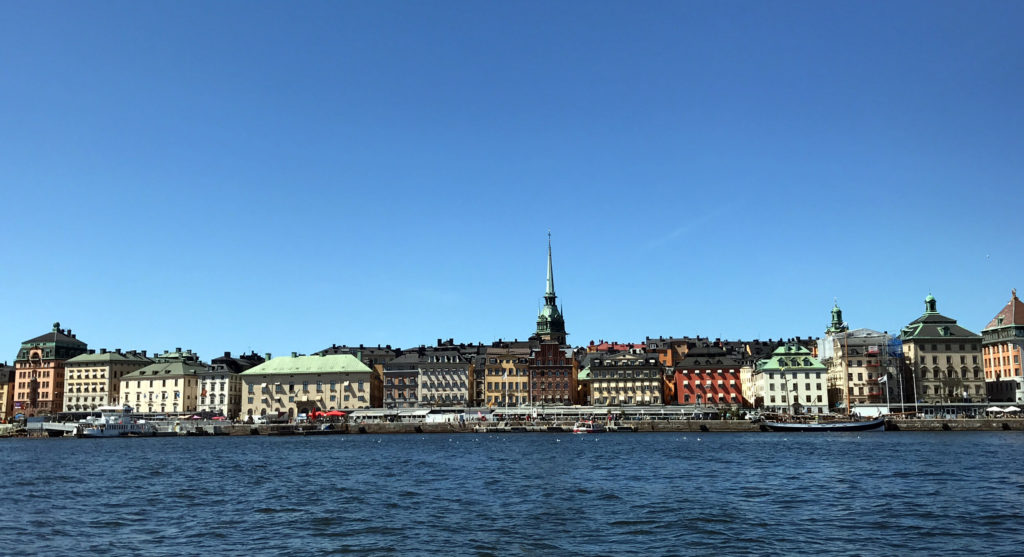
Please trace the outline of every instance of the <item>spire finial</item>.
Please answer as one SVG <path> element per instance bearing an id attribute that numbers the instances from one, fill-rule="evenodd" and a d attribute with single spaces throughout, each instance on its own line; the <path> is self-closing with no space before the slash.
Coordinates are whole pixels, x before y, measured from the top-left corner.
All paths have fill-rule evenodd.
<path id="1" fill-rule="evenodd" d="M 548 234 L 548 247 L 547 270 L 547 276 L 545 297 L 554 296 L 553 268 L 552 261 L 551 238 L 551 233 L 549 229 Z"/>

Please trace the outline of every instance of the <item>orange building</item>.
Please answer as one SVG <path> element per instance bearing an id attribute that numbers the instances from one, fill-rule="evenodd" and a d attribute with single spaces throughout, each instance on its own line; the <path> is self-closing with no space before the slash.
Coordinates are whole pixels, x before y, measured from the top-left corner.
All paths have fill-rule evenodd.
<path id="1" fill-rule="evenodd" d="M 70 329 L 62 330 L 59 322 L 54 324 L 52 331 L 43 335 L 23 342 L 15 363 L 13 412 L 30 417 L 61 412 L 63 408 L 65 369 L 65 362 L 74 357 L 87 352 L 87 345 L 76 338 Z"/>
<path id="2" fill-rule="evenodd" d="M 987 391 L 992 401 L 1015 402 L 1020 398 L 1016 395 L 1024 388 L 1024 376 L 1022 370 L 1024 339 L 1024 304 L 1017 296 L 1015 288 L 1011 293 L 1011 299 L 989 323 L 982 332 L 982 342 L 983 362 Z"/>

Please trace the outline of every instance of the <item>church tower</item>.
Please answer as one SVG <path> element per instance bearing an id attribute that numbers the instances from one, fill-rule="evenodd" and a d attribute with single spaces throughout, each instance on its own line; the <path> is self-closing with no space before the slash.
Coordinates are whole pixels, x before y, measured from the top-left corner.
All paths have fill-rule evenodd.
<path id="1" fill-rule="evenodd" d="M 830 326 L 826 331 L 826 333 L 838 333 L 848 331 L 848 326 L 843 322 L 842 315 L 842 311 L 838 306 L 836 301 L 831 311 L 832 315 L 832 322 Z"/>
<path id="2" fill-rule="evenodd" d="M 546 289 L 544 297 L 545 305 L 540 311 L 537 321 L 537 336 L 543 341 L 554 341 L 563 346 L 566 342 L 566 335 L 563 315 L 556 304 L 556 296 L 554 288 L 551 243 L 551 237 L 549 231 L 548 238 L 547 272 Z"/>

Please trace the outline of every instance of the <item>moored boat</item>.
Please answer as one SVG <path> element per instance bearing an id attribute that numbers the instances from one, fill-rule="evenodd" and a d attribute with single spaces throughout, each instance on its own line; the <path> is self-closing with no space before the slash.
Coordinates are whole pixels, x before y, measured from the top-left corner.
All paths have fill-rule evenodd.
<path id="1" fill-rule="evenodd" d="M 573 434 L 596 433 L 605 431 L 604 425 L 598 422 L 591 420 L 582 420 L 577 422 L 576 422 L 573 428 Z"/>
<path id="2" fill-rule="evenodd" d="M 872 420 L 860 421 L 847 421 L 791 422 L 769 421 L 763 422 L 764 427 L 772 431 L 791 432 L 849 432 L 872 431 L 884 431 L 885 419 L 880 417 Z"/>
<path id="3" fill-rule="evenodd" d="M 132 408 L 128 406 L 121 407 L 115 406 L 104 406 L 99 408 L 100 416 L 87 418 L 79 422 L 76 434 L 80 437 L 96 438 L 130 436 L 154 436 L 157 432 L 156 425 L 138 419 L 132 415 Z"/>

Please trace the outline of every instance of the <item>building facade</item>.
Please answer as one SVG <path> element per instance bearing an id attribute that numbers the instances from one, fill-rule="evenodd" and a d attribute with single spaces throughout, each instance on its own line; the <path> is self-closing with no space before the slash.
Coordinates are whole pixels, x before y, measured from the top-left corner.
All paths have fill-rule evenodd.
<path id="1" fill-rule="evenodd" d="M 9 420 L 13 415 L 15 368 L 4 362 L 0 367 L 0 420 L 5 421 Z"/>
<path id="2" fill-rule="evenodd" d="M 242 389 L 242 382 L 239 374 L 266 361 L 264 357 L 254 353 L 244 354 L 238 357 L 232 357 L 231 352 L 225 352 L 223 356 L 212 360 L 209 367 L 199 373 L 199 397 L 196 410 L 201 413 L 208 413 L 233 419 L 238 417 L 241 411 Z"/>
<path id="3" fill-rule="evenodd" d="M 797 344 L 790 343 L 776 349 L 770 359 L 764 360 L 758 365 L 754 375 L 755 379 L 763 384 L 758 390 L 763 393 L 763 408 L 770 412 L 785 414 L 824 414 L 828 412 L 827 386 L 827 368 L 821 361 L 814 357 L 812 351 Z"/>
<path id="4" fill-rule="evenodd" d="M 286 415 L 291 419 L 314 410 L 323 411 L 369 408 L 374 394 L 379 398 L 382 387 L 373 371 L 356 357 L 350 354 L 318 355 L 304 356 L 293 353 L 290 357 L 277 357 L 242 372 L 243 398 L 241 413 L 243 419 L 249 416 Z"/>
<path id="5" fill-rule="evenodd" d="M 489 407 L 518 406 L 527 404 L 529 400 L 529 371 L 530 351 L 529 347 L 522 347 L 514 348 L 510 346 L 504 347 L 488 347 L 481 360 L 483 365 L 476 367 L 475 374 L 483 376 L 483 404 Z"/>
<path id="6" fill-rule="evenodd" d="M 199 375 L 208 367 L 200 363 L 178 359 L 153 363 L 121 377 L 121 403 L 132 407 L 135 412 L 145 413 L 174 414 L 193 413 L 197 411 L 197 405 L 199 389 Z"/>
<path id="7" fill-rule="evenodd" d="M 64 410 L 71 412 L 96 411 L 100 406 L 118 405 L 121 400 L 121 378 L 153 363 L 145 352 L 100 349 L 98 353 L 92 349 L 65 362 L 65 385 Z"/>
<path id="8" fill-rule="evenodd" d="M 1015 288 L 1011 293 L 1011 299 L 987 325 L 982 332 L 982 352 L 987 394 L 991 402 L 1010 402 L 1024 405 L 1024 376 L 1022 376 L 1022 362 L 1024 362 L 1024 304 L 1018 299 Z"/>
<path id="9" fill-rule="evenodd" d="M 741 373 L 742 364 L 738 359 L 731 357 L 722 347 L 706 345 L 689 349 L 684 358 L 674 367 L 675 403 L 683 405 L 710 406 L 722 407 L 727 405 L 736 408 L 748 406 L 748 402 L 744 395 L 743 380 Z"/>
<path id="10" fill-rule="evenodd" d="M 29 417 L 41 414 L 53 414 L 63 411 L 65 371 L 65 361 L 87 352 L 87 345 L 76 337 L 70 329 L 64 330 L 57 321 L 51 331 L 22 343 L 15 364 L 15 385 L 13 405 L 15 414 L 21 413 Z"/>
<path id="11" fill-rule="evenodd" d="M 591 404 L 597 406 L 645 405 L 664 405 L 663 391 L 664 387 L 664 368 L 656 354 L 622 352 L 614 354 L 597 354 L 590 357 L 588 366 L 589 372 L 588 384 Z"/>
<path id="12" fill-rule="evenodd" d="M 919 401 L 925 403 L 978 403 L 987 401 L 987 395 L 981 355 L 982 336 L 957 325 L 956 320 L 937 313 L 937 300 L 930 293 L 925 301 L 926 312 L 901 330 L 901 337 L 904 354 L 913 374 L 914 391 Z"/>
<path id="13" fill-rule="evenodd" d="M 565 348 L 554 340 L 542 342 L 538 348 L 532 350 L 528 366 L 529 380 L 528 403 L 533 404 L 547 404 L 566 405 L 578 403 L 578 365 L 571 348 Z"/>

